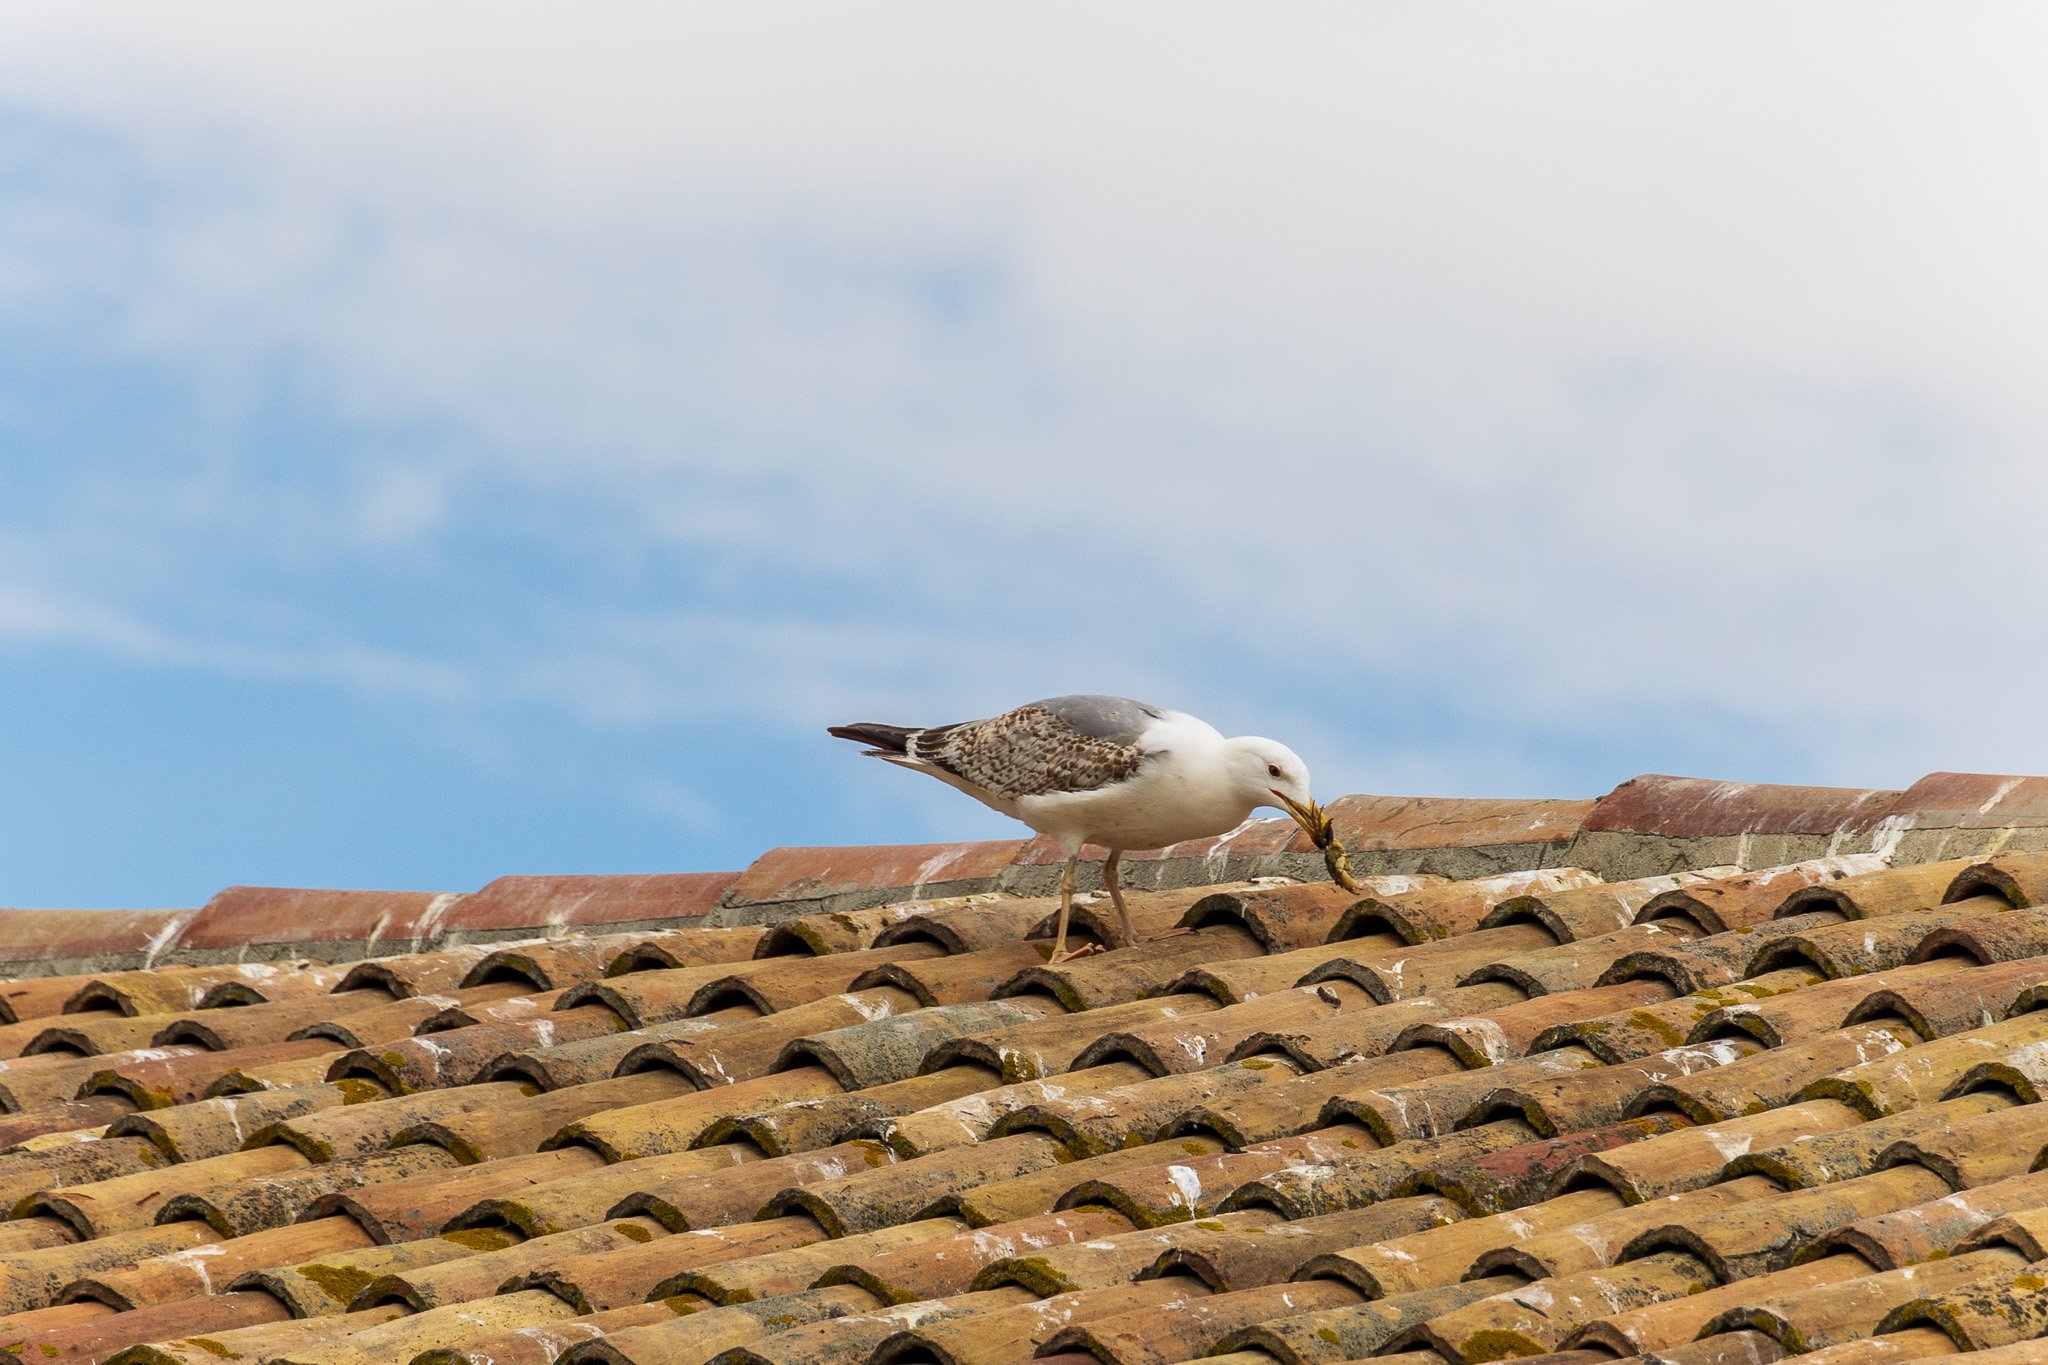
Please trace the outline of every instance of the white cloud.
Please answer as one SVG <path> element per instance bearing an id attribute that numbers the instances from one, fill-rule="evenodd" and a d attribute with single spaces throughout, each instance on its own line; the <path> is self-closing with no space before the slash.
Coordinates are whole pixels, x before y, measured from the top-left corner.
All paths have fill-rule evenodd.
<path id="1" fill-rule="evenodd" d="M 1115 655 L 1047 653 L 1032 638 L 966 637 L 915 622 L 841 624 L 790 617 L 735 618 L 707 613 L 659 618 L 615 618 L 566 629 L 525 672 L 506 681 L 513 691 L 574 707 L 599 724 L 631 726 L 725 717 L 780 720 L 796 730 L 815 731 L 830 723 L 894 717 L 927 724 L 964 719 L 1027 694 L 1045 695 L 1074 690 L 1083 681 L 1139 693 L 1156 692 L 1169 681 Z"/>
<path id="2" fill-rule="evenodd" d="M 644 778 L 633 784 L 628 794 L 632 805 L 659 817 L 685 833 L 696 835 L 728 832 L 725 819 L 719 807 L 696 790 L 673 781 L 657 778 Z"/>
<path id="3" fill-rule="evenodd" d="M 58 596 L 0 582 L 0 640 L 83 650 L 133 663 L 229 676 L 337 684 L 372 694 L 445 704 L 459 703 L 477 696 L 476 681 L 460 668 L 389 651 L 350 645 L 283 647 L 186 637 L 94 601 Z"/>
<path id="4" fill-rule="evenodd" d="M 186 371 L 227 423 L 260 401 L 277 356 L 346 421 L 453 431 L 440 464 L 368 450 L 348 518 L 302 507 L 268 534 L 305 543 L 413 544 L 465 525 L 464 488 L 612 511 L 592 557 L 697 556 L 670 609 L 512 612 L 495 646 L 490 687 L 552 698 L 606 724 L 728 713 L 807 717 L 850 706 L 929 708 L 1086 683 L 1316 724 L 1364 678 L 1440 692 L 1467 727 L 1434 761 L 1394 741 L 1325 733 L 1348 767 L 1430 766 L 1446 784 L 1498 790 L 1501 772 L 1544 772 L 1519 737 L 1714 714 L 1799 747 L 1789 766 L 1832 777 L 1946 764 L 2048 767 L 2048 735 L 2019 680 L 2048 655 L 2023 629 L 2001 640 L 1998 668 L 1964 664 L 1943 629 L 1988 601 L 2038 601 L 2048 577 L 2014 534 L 2043 511 L 2048 201 L 2032 163 L 2048 129 L 2037 7 L 1467 6 L 969 8 L 489 6 L 307 8 L 18 7 L 1 23 L 0 76 L 20 110 L 112 136 L 152 190 L 131 213 L 79 192 L 0 232 L 0 290 L 20 308 L 107 307 L 109 345 Z M 247 474 L 228 451 L 197 519 L 247 515 Z M 92 638 L 133 652 L 132 623 Z"/>

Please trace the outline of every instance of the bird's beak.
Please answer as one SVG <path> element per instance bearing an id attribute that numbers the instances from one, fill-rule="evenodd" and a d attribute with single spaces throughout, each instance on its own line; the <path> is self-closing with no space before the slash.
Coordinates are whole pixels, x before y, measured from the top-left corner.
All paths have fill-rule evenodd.
<path id="1" fill-rule="evenodd" d="M 1276 789 L 1269 789 L 1286 812 L 1320 849 L 1328 846 L 1333 833 L 1330 820 L 1322 807 L 1311 798 L 1308 804 L 1304 805 Z"/>

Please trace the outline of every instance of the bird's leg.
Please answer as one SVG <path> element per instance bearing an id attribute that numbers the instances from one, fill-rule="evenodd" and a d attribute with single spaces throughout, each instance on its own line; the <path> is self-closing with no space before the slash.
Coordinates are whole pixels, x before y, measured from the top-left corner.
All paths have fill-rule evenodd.
<path id="1" fill-rule="evenodd" d="M 1068 956 L 1065 946 L 1072 901 L 1076 869 L 1080 852 L 1076 850 L 1067 860 L 1060 882 L 1060 907 L 1057 920 L 1056 938 L 1052 955 L 1048 962 L 1057 963 L 1065 960 Z"/>
<path id="2" fill-rule="evenodd" d="M 1137 935 L 1123 898 L 1120 886 L 1120 867 L 1121 849 L 1111 849 L 1102 869 L 1103 882 L 1111 897 L 1120 921 L 1119 946 L 1127 947 L 1137 943 Z"/>
<path id="3" fill-rule="evenodd" d="M 1112 850 L 1103 867 L 1103 880 L 1117 911 L 1120 922 L 1119 946 L 1128 947 L 1140 942 L 1122 895 L 1120 884 L 1120 866 L 1121 850 Z M 1191 932 L 1185 928 L 1173 928 L 1151 936 L 1155 939 L 1171 937 Z"/>

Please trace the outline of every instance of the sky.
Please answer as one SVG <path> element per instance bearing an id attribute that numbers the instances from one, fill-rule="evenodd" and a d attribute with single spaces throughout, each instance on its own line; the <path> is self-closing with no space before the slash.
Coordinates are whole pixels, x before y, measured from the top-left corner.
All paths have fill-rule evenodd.
<path id="1" fill-rule="evenodd" d="M 949 722 L 1065 691 L 1131 694 L 1295 746 L 1321 793 L 1591 797 L 1642 771 L 1883 788 L 1935 769 L 2047 773 L 2048 563 L 2048 88 L 2037 72 L 2048 12 L 2033 4 L 991 4 L 13 4 L 0 11 L 0 905 L 193 906 L 228 883 L 469 890 L 502 873 L 734 869 L 770 846 L 1005 838 L 1015 827 L 936 783 L 865 760 L 822 730 L 838 721 Z"/>

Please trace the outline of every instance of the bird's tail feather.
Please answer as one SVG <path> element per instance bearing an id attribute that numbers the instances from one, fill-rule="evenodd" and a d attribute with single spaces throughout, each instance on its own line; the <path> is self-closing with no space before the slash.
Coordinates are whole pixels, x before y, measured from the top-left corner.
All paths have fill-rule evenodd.
<path id="1" fill-rule="evenodd" d="M 828 727 L 828 734 L 872 746 L 870 751 L 884 756 L 907 754 L 910 738 L 920 732 L 918 728 L 896 726 L 877 723 L 858 723 L 849 725 Z"/>

